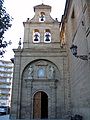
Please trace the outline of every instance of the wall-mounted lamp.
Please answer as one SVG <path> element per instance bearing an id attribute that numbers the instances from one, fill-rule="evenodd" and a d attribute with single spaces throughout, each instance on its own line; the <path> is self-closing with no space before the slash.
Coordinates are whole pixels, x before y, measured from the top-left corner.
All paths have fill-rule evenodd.
<path id="1" fill-rule="evenodd" d="M 10 59 L 13 64 L 14 64 L 14 60 L 16 59 L 12 58 Z"/>
<path id="2" fill-rule="evenodd" d="M 88 60 L 88 56 L 86 55 L 77 55 L 77 46 L 73 44 L 72 44 L 71 48 L 70 46 L 71 51 L 74 56 L 83 60 Z"/>

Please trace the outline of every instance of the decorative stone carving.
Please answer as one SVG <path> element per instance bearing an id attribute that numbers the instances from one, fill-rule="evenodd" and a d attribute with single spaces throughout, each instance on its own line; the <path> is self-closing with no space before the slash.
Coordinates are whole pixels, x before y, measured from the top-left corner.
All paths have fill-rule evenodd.
<path id="1" fill-rule="evenodd" d="M 25 69 L 24 74 L 24 79 L 27 80 L 25 79 L 29 80 L 28 79 L 36 80 L 40 79 L 38 80 L 42 79 L 40 80 L 44 79 L 49 80 L 47 79 L 51 80 L 49 79 L 55 80 L 55 79 L 59 80 L 60 78 L 59 79 L 60 75 L 59 72 L 56 66 L 48 61 L 40 60 L 39 60 L 31 64 L 29 64 L 29 66 Z"/>
<path id="2" fill-rule="evenodd" d="M 49 77 L 50 79 L 54 79 L 55 77 L 55 70 L 53 66 L 49 66 Z"/>
<path id="3" fill-rule="evenodd" d="M 28 79 L 32 79 L 34 74 L 33 75 L 34 70 L 32 66 L 30 64 L 28 71 Z"/>

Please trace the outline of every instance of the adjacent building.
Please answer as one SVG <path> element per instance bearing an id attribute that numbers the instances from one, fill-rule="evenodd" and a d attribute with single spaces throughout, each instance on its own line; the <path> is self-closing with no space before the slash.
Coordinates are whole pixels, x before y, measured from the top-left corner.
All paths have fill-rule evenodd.
<path id="1" fill-rule="evenodd" d="M 73 115 L 78 114 L 82 116 L 84 120 L 90 120 L 90 0 L 67 0 L 66 3 L 64 14 L 62 18 L 61 39 L 62 45 L 67 48 L 68 59 L 68 63 L 70 75 L 70 79 L 71 97 L 71 114 Z M 76 50 L 74 51 L 70 52 L 72 51 L 70 50 Z"/>
<path id="2" fill-rule="evenodd" d="M 0 106 L 9 106 L 10 108 L 11 100 L 11 88 L 12 84 L 13 70 L 13 66 L 12 62 L 8 61 L 0 60 Z"/>

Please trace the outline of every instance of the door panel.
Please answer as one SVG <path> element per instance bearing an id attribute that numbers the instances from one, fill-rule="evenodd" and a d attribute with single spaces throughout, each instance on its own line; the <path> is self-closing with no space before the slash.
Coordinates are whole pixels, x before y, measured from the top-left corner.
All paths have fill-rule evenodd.
<path id="1" fill-rule="evenodd" d="M 48 118 L 48 97 L 46 93 L 42 92 L 37 92 L 34 97 L 33 106 L 33 118 L 36 119 L 41 119 Z"/>
<path id="2" fill-rule="evenodd" d="M 39 93 L 35 94 L 34 99 L 34 112 L 33 110 L 34 114 L 33 118 L 37 119 L 40 118 L 41 118 L 41 92 L 37 92 Z"/>

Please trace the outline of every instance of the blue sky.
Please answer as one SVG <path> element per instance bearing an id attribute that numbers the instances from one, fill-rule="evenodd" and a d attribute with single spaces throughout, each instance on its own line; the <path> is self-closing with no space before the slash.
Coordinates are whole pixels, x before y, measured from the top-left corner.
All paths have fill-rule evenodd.
<path id="1" fill-rule="evenodd" d="M 52 8 L 51 15 L 53 19 L 58 18 L 59 22 L 61 19 L 61 17 L 63 14 L 65 6 L 65 1 L 67 0 L 5 0 L 4 6 L 5 6 L 8 13 L 14 18 L 12 22 L 12 27 L 6 32 L 4 36 L 5 36 L 5 40 L 10 40 L 12 41 L 12 45 L 10 45 L 7 49 L 7 50 L 6 54 L 5 54 L 3 59 L 8 60 L 10 60 L 10 58 L 14 57 L 14 54 L 12 50 L 13 49 L 18 47 L 18 42 L 20 37 L 21 38 L 23 43 L 23 34 L 24 30 L 22 22 L 26 21 L 27 18 L 33 18 L 34 14 L 33 8 L 34 6 L 42 3 L 43 1 L 43 3 L 51 6 Z"/>

